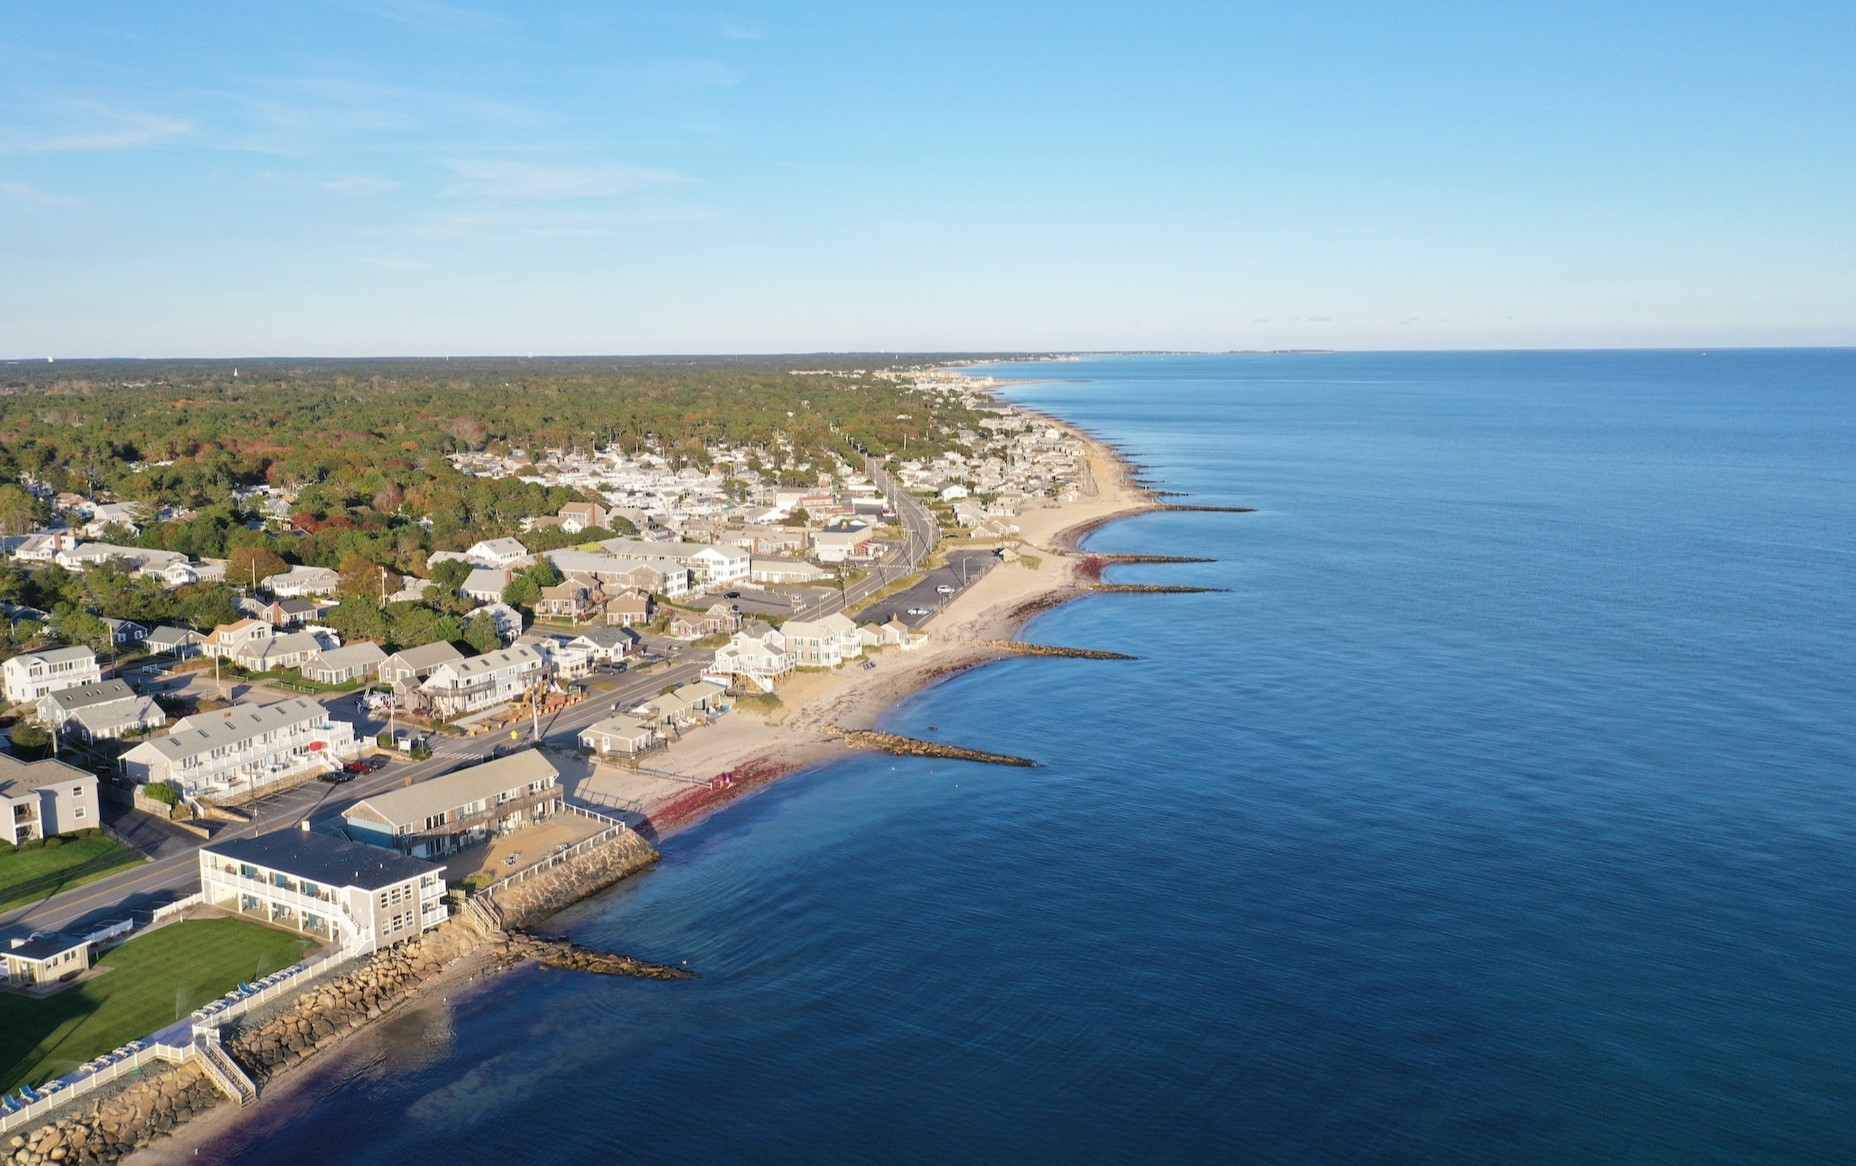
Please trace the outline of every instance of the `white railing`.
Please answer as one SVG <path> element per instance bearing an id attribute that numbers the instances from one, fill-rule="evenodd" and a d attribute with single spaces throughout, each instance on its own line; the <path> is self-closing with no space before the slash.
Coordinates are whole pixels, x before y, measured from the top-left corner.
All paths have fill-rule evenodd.
<path id="1" fill-rule="evenodd" d="M 52 1111 L 105 1086 L 155 1060 L 181 1064 L 192 1059 L 196 1052 L 189 1046 L 176 1047 L 156 1044 L 150 1041 L 137 1041 L 90 1063 L 97 1067 L 66 1076 L 56 1091 L 41 1095 L 39 1100 L 0 1113 L 0 1134 L 28 1126 Z"/>
<path id="2" fill-rule="evenodd" d="M 154 909 L 151 913 L 151 924 L 160 922 L 169 917 L 180 913 L 191 907 L 201 904 L 205 901 L 203 892 L 197 892 L 191 895 Z"/>
<path id="3" fill-rule="evenodd" d="M 494 882 L 473 893 L 472 898 L 487 896 L 499 889 L 524 881 L 554 867 L 578 857 L 626 832 L 630 828 L 625 823 L 588 809 L 570 804 L 568 808 L 577 814 L 598 821 L 614 823 L 599 833 L 563 849 L 556 851 L 534 864 Z"/>

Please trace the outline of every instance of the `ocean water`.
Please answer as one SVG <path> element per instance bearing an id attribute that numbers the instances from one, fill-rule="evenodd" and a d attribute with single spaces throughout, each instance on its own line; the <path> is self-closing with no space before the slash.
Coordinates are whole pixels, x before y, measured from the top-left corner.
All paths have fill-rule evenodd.
<path id="1" fill-rule="evenodd" d="M 1120 568 L 1118 578 L 1221 586 L 1216 595 L 1094 597 L 1038 617 L 1029 639 L 1134 652 L 1133 663 L 1016 659 L 957 677 L 893 711 L 891 729 L 1040 758 L 1038 770 L 860 758 L 794 778 L 667 842 L 661 867 L 558 918 L 580 940 L 695 968 L 698 979 L 666 985 L 531 970 L 400 1016 L 356 1041 L 293 1106 L 273 1107 L 209 1154 L 241 1163 L 871 1162 L 1808 1163 L 1856 1161 L 1856 374 L 1856 351 L 1127 357 L 1001 371 L 1063 378 L 1009 393 L 1121 444 L 1161 487 L 1257 513 L 1142 515 L 1093 535 L 1095 549 L 1214 556 L 1216 563 Z"/>

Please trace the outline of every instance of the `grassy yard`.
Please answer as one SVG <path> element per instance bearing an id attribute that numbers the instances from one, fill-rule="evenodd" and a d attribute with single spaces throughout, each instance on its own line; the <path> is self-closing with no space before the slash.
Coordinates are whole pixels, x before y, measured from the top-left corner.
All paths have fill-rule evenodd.
<path id="1" fill-rule="evenodd" d="M 126 942 L 99 961 L 112 970 L 43 1000 L 0 993 L 0 1092 L 41 1083 L 68 1072 L 93 1057 L 162 1028 L 237 985 L 294 963 L 312 946 L 312 941 L 241 919 L 221 918 L 178 922 Z"/>
<path id="2" fill-rule="evenodd" d="M 99 835 L 70 841 L 58 846 L 19 850 L 0 848 L 0 911 L 41 900 L 52 894 L 103 876 L 119 869 L 139 864 L 142 860 L 139 854 Z"/>

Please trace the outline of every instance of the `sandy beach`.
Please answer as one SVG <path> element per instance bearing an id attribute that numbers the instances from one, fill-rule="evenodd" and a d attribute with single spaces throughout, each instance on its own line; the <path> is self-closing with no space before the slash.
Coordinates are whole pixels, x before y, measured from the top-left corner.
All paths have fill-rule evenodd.
<path id="1" fill-rule="evenodd" d="M 606 804 L 625 804 L 645 817 L 688 791 L 690 785 L 739 768 L 766 765 L 783 774 L 804 770 L 844 754 L 837 731 L 870 729 L 897 702 L 947 677 L 1002 655 L 985 644 L 1011 639 L 1029 616 L 1080 592 L 1075 573 L 1077 540 L 1106 522 L 1156 506 L 1153 494 L 1133 481 L 1133 469 L 1108 446 L 1053 418 L 1044 419 L 1087 443 L 1094 492 L 1069 503 L 1046 502 L 1017 516 L 1019 559 L 998 564 L 923 626 L 929 641 L 911 652 L 892 647 L 870 655 L 873 669 L 845 667 L 829 673 L 796 673 L 779 686 L 780 707 L 767 715 L 742 708 L 650 760 L 655 774 L 598 766 L 575 792 Z M 690 819 L 668 824 L 663 834 L 687 827 Z"/>
<path id="2" fill-rule="evenodd" d="M 778 688 L 781 706 L 768 715 L 740 709 L 652 759 L 649 772 L 589 765 L 563 775 L 579 795 L 605 804 L 624 803 L 646 818 L 725 772 L 753 770 L 782 777 L 826 763 L 847 753 L 839 731 L 871 728 L 895 703 L 943 679 L 1002 655 L 986 643 L 1010 639 L 1029 616 L 1082 592 L 1075 575 L 1076 542 L 1101 524 L 1156 506 L 1153 494 L 1134 482 L 1134 469 L 1106 445 L 1057 420 L 1045 419 L 1088 444 L 1093 491 L 1070 503 L 1051 502 L 1018 515 L 1020 559 L 998 564 L 923 626 L 930 640 L 911 652 L 892 647 L 874 655 L 875 669 L 845 667 L 833 672 L 796 674 Z M 136 1166 L 165 1166 L 205 1160 L 215 1138 L 290 1106 L 355 1035 L 351 1033 L 327 1051 L 266 1085 L 266 1105 L 245 1111 L 224 1105 L 176 1130 L 171 1136 L 123 1160 Z M 495 974 L 489 960 L 471 958 L 424 985 L 402 1009 L 430 1008 L 440 1003 L 435 997 L 480 989 L 484 978 Z M 682 829 L 733 799 L 725 795 L 704 806 L 703 812 L 665 825 L 660 836 Z M 767 784 L 761 780 L 741 787 L 744 795 Z"/>

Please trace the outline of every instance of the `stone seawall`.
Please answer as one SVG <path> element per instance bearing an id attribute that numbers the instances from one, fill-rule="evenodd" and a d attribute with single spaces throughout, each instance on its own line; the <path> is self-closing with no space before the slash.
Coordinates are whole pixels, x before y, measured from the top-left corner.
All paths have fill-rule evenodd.
<path id="1" fill-rule="evenodd" d="M 654 847 L 634 830 L 627 830 L 602 845 L 531 878 L 497 889 L 491 897 L 506 927 L 526 927 L 656 862 L 660 856 Z"/>
<path id="2" fill-rule="evenodd" d="M 0 1162 L 8 1166 L 44 1166 L 51 1163 L 79 1166 L 114 1162 L 158 1139 L 191 1118 L 227 1101 L 196 1064 L 175 1066 L 150 1066 L 140 1080 L 102 1100 L 86 1099 L 86 1109 L 11 1137 Z"/>
<path id="3" fill-rule="evenodd" d="M 585 949 L 575 944 L 506 932 L 478 912 L 467 911 L 418 937 L 367 957 L 337 976 L 307 984 L 303 993 L 277 1006 L 248 1014 L 223 1030 L 223 1047 L 259 1087 L 415 996 L 422 986 L 473 956 L 486 971 L 536 959 L 573 970 L 661 979 L 686 979 L 688 972 Z M 116 1093 L 103 1093 L 73 1105 L 71 1113 L 14 1136 L 0 1151 L 0 1166 L 103 1166 L 155 1141 L 193 1117 L 229 1101 L 194 1063 L 149 1068 L 146 1076 Z M 503 924 L 513 927 L 531 924 L 658 860 L 657 850 L 629 829 L 603 845 L 528 880 L 497 891 L 494 897 Z"/>

